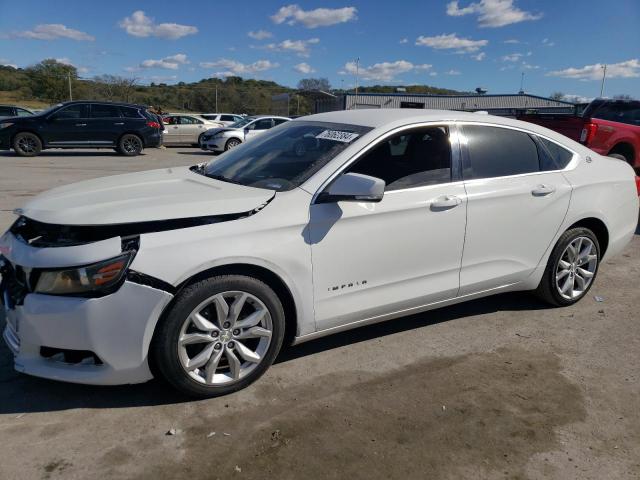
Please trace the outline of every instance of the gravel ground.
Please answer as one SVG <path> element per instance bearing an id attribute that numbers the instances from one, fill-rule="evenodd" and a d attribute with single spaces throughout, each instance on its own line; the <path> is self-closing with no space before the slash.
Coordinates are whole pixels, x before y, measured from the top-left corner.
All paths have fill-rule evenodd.
<path id="1" fill-rule="evenodd" d="M 3 344 L 0 353 L 0 479 L 175 478 L 203 479 L 230 478 L 265 479 L 343 478 L 478 479 L 640 479 L 640 308 L 637 302 L 640 279 L 640 228 L 626 252 L 603 265 L 590 295 L 571 308 L 551 309 L 527 294 L 505 294 L 354 330 L 284 350 L 275 364 L 257 384 L 236 394 L 206 401 L 188 401 L 159 382 L 124 387 L 93 387 L 55 383 L 14 373 L 11 355 Z M 73 181 L 129 171 L 197 163 L 210 157 L 195 149 L 148 150 L 144 156 L 126 159 L 106 151 L 52 151 L 31 160 L 0 152 L 0 230 L 12 222 L 11 210 L 42 190 Z"/>

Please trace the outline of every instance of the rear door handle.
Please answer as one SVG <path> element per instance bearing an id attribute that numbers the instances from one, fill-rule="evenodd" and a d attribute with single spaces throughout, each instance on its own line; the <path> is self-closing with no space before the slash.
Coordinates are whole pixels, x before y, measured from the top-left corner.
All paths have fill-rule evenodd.
<path id="1" fill-rule="evenodd" d="M 555 191 L 555 187 L 551 185 L 543 184 L 541 184 L 537 186 L 531 192 L 533 196 L 540 197 L 549 195 L 554 193 Z"/>
<path id="2" fill-rule="evenodd" d="M 87 125 L 86 123 L 77 123 L 79 124 L 75 124 L 75 126 L 79 127 L 83 127 Z"/>
<path id="3" fill-rule="evenodd" d="M 439 211 L 451 209 L 456 207 L 462 203 L 462 200 L 458 197 L 454 195 L 444 195 L 438 197 L 431 202 L 430 206 L 431 210 L 435 211 Z"/>
<path id="4" fill-rule="evenodd" d="M 121 126 L 119 125 L 124 125 L 124 122 L 117 122 L 119 123 L 114 123 L 114 125 Z"/>

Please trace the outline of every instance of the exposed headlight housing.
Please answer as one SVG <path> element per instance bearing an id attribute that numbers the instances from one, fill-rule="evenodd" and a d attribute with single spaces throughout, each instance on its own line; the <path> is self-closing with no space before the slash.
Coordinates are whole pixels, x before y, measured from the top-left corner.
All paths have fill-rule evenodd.
<path id="1" fill-rule="evenodd" d="M 6 122 L 4 123 L 0 123 L 0 129 L 8 128 L 9 127 L 15 124 L 10 122 Z"/>
<path id="2" fill-rule="evenodd" d="M 51 295 L 84 295 L 94 293 L 107 292 L 120 284 L 133 257 L 133 252 L 126 252 L 119 256 L 110 259 L 86 266 L 65 269 L 47 270 L 42 270 L 39 274 L 34 292 Z"/>

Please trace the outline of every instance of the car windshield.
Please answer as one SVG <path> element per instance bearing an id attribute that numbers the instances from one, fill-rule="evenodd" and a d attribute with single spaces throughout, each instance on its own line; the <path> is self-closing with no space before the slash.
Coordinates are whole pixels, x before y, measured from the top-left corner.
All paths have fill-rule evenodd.
<path id="1" fill-rule="evenodd" d="M 345 149 L 371 130 L 371 127 L 322 122 L 300 121 L 291 121 L 274 128 L 251 141 L 226 152 L 206 165 L 203 170 L 204 174 L 212 178 L 253 187 L 282 191 L 290 190 L 300 185 Z"/>
<path id="2" fill-rule="evenodd" d="M 236 122 L 231 125 L 230 124 L 230 128 L 241 128 L 245 126 L 255 120 L 255 118 L 253 117 L 247 117 Z"/>

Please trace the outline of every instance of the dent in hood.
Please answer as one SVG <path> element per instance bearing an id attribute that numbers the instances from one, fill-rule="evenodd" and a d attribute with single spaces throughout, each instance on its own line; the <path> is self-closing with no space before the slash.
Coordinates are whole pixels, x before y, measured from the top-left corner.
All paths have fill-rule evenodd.
<path id="1" fill-rule="evenodd" d="M 126 174 L 89 180 L 49 190 L 27 202 L 17 213 L 32 220 L 45 224 L 73 226 L 106 226 L 128 224 L 140 224 L 150 225 L 154 222 L 175 221 L 179 224 L 187 219 L 235 216 L 245 214 L 261 207 L 274 197 L 274 191 L 234 184 L 211 179 L 194 172 L 187 167 L 179 167 Z M 132 225 L 129 229 L 140 229 Z"/>

